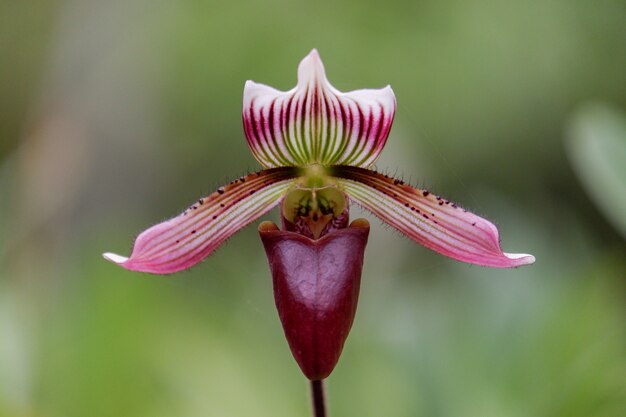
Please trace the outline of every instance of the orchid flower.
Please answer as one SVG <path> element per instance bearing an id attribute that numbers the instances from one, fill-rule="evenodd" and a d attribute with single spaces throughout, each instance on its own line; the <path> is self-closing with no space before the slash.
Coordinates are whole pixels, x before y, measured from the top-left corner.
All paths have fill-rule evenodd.
<path id="1" fill-rule="evenodd" d="M 235 180 L 196 202 L 178 216 L 149 228 L 137 237 L 130 258 L 106 252 L 105 258 L 129 270 L 166 274 L 190 268 L 204 259 L 233 234 L 281 203 L 283 216 L 287 228 L 317 239 L 346 222 L 349 202 L 361 206 L 421 245 L 456 260 L 478 265 L 502 268 L 514 267 L 534 263 L 533 255 L 504 253 L 500 247 L 498 230 L 492 223 L 427 190 L 415 188 L 397 179 L 371 169 L 386 143 L 395 114 L 396 100 L 391 87 L 340 92 L 328 82 L 318 51 L 313 50 L 299 63 L 297 87 L 285 92 L 248 80 L 245 85 L 243 99 L 243 124 L 248 145 L 254 156 L 264 169 Z"/>

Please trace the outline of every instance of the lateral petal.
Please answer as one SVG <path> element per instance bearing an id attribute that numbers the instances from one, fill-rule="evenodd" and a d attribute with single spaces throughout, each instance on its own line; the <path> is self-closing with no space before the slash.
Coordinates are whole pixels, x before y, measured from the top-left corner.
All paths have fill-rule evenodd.
<path id="1" fill-rule="evenodd" d="M 102 254 L 106 259 L 130 270 L 160 274 L 167 274 L 190 268 L 205 258 L 229 237 L 277 205 L 296 176 L 296 171 L 292 168 L 274 168 L 251 174 L 233 181 L 206 197 L 199 200 L 178 216 L 149 228 L 140 234 L 136 240 L 130 258 L 110 253 Z"/>
<path id="2" fill-rule="evenodd" d="M 394 117 L 396 105 L 394 94 L 390 86 L 380 89 L 364 89 L 343 93 L 332 86 L 326 76 L 324 66 L 315 48 L 301 62 L 298 69 L 298 83 L 294 89 L 283 92 L 268 86 L 250 81 L 246 82 L 244 90 L 243 111 L 244 130 L 249 145 L 256 159 L 266 167 L 305 165 L 315 163 L 326 165 L 341 164 L 367 167 L 373 164 L 385 145 Z"/>
<path id="3" fill-rule="evenodd" d="M 363 168 L 342 166 L 333 168 L 333 173 L 351 200 L 370 211 L 386 223 L 394 227 L 407 236 L 426 247 L 451 258 L 468 263 L 491 267 L 508 268 L 534 263 L 535 259 L 532 255 L 504 253 L 500 247 L 498 230 L 491 222 L 465 210 L 453 203 L 426 190 L 414 188 L 405 184 L 400 180 Z"/>

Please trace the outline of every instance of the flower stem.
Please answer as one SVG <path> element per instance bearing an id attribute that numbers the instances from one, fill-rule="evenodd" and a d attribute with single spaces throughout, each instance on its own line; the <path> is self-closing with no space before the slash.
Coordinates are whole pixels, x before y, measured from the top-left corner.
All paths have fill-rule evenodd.
<path id="1" fill-rule="evenodd" d="M 311 382 L 311 394 L 313 410 L 313 417 L 327 417 L 325 401 L 325 396 L 324 389 L 323 380 L 316 380 Z"/>

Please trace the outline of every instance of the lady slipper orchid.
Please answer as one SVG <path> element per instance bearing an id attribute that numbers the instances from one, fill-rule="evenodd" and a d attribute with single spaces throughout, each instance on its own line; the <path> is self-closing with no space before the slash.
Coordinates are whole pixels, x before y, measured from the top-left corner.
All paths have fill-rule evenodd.
<path id="1" fill-rule="evenodd" d="M 397 179 L 371 170 L 386 142 L 394 117 L 396 102 L 391 87 L 340 92 L 328 82 L 318 51 L 313 50 L 299 64 L 297 87 L 285 92 L 250 81 L 246 82 L 243 100 L 243 123 L 248 145 L 254 156 L 265 169 L 235 180 L 196 202 L 178 216 L 149 228 L 137 237 L 130 258 L 106 252 L 105 258 L 129 270 L 161 274 L 172 273 L 190 268 L 205 258 L 229 237 L 282 202 L 282 215 L 285 229 L 318 240 L 331 231 L 347 226 L 348 203 L 352 202 L 363 207 L 410 238 L 426 247 L 456 260 L 489 267 L 508 268 L 534 263 L 533 255 L 504 253 L 500 248 L 498 231 L 492 223 L 427 190 L 414 188 Z"/>
<path id="2" fill-rule="evenodd" d="M 362 218 L 349 223 L 349 203 L 357 203 L 420 244 L 454 259 L 478 265 L 507 268 L 533 263 L 532 255 L 504 253 L 500 248 L 497 228 L 491 223 L 426 190 L 414 188 L 396 179 L 370 169 L 384 147 L 393 121 L 396 104 L 392 88 L 341 93 L 329 83 L 317 51 L 313 50 L 299 65 L 297 86 L 286 93 L 248 80 L 244 88 L 243 121 L 247 142 L 253 154 L 264 169 L 231 182 L 193 204 L 179 216 L 149 228 L 138 236 L 130 257 L 107 253 L 103 256 L 129 270 L 166 274 L 190 268 L 205 258 L 230 236 L 280 203 L 283 231 L 271 222 L 262 222 L 259 231 L 271 268 L 276 307 L 290 348 L 303 373 L 311 382 L 315 416 L 325 416 L 322 381 L 332 372 L 339 358 L 356 312 L 364 253 L 369 233 L 369 223 Z"/>

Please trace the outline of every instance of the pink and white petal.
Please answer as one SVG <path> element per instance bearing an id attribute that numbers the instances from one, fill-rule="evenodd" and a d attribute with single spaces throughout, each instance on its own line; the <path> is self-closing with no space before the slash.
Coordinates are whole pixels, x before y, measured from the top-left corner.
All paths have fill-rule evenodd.
<path id="1" fill-rule="evenodd" d="M 106 259 L 129 270 L 161 274 L 167 274 L 190 268 L 211 254 L 219 245 L 236 232 L 267 212 L 280 202 L 289 186 L 293 183 L 296 172 L 291 168 L 275 168 L 251 174 L 234 181 L 204 198 L 200 199 L 180 215 L 150 228 L 140 234 L 136 240 L 130 258 L 110 253 L 102 254 Z"/>
<path id="2" fill-rule="evenodd" d="M 365 89 L 342 93 L 333 89 L 336 94 L 337 102 L 332 101 L 332 114 L 336 115 L 332 120 L 331 126 L 337 131 L 337 136 L 342 140 L 330 141 L 330 146 L 322 153 L 321 162 L 325 164 L 348 165 L 362 167 L 369 167 L 375 163 L 386 143 L 394 118 L 396 106 L 395 96 L 390 86 L 380 89 Z"/>
<path id="3" fill-rule="evenodd" d="M 250 81 L 246 83 L 244 90 L 243 117 L 244 129 L 248 143 L 257 160 L 266 167 L 319 163 L 325 165 L 342 164 L 367 167 L 373 164 L 385 145 L 394 117 L 396 105 L 395 97 L 391 87 L 357 90 L 345 93 L 339 91 L 330 84 L 326 76 L 323 64 L 317 51 L 313 50 L 301 62 L 298 68 L 298 82 L 295 88 L 286 92 L 282 92 L 271 87 Z"/>
<path id="4" fill-rule="evenodd" d="M 459 207 L 455 204 L 426 190 L 413 188 L 394 178 L 362 168 L 361 167 L 333 167 L 333 173 L 352 201 L 370 211 L 386 223 L 394 227 L 407 236 L 426 247 L 451 258 L 465 262 L 484 266 L 504 268 L 514 267 L 535 263 L 533 255 L 504 253 L 500 247 L 498 230 L 491 222 Z"/>
<path id="5" fill-rule="evenodd" d="M 261 165 L 268 168 L 282 166 L 291 166 L 304 165 L 306 160 L 297 142 L 293 136 L 294 125 L 289 121 L 296 116 L 292 114 L 296 109 L 293 105 L 293 96 L 296 92 L 296 88 L 286 93 L 268 86 L 251 81 L 247 81 L 244 88 L 243 107 L 242 114 L 244 130 L 248 145 L 254 156 Z"/>

